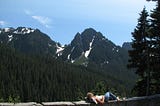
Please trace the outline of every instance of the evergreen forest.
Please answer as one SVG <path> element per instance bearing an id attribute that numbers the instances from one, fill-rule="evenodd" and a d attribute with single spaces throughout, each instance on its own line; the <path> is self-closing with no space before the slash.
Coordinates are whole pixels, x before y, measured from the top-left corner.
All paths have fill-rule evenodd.
<path id="1" fill-rule="evenodd" d="M 118 81 L 110 76 L 108 76 L 105 74 L 95 70 L 87 68 L 83 66 L 77 66 L 70 63 L 63 62 L 56 59 L 50 56 L 36 55 L 31 55 L 23 54 L 13 49 L 8 46 L 1 44 L 0 47 L 0 60 L 1 58 L 0 65 L 0 101 L 3 102 L 24 102 L 33 101 L 37 102 L 52 101 L 68 101 L 83 100 L 89 90 L 97 94 L 104 94 L 107 90 L 111 90 L 116 93 L 120 95 L 120 94 L 125 95 L 127 91 L 123 85 L 125 85 L 119 81 Z"/>

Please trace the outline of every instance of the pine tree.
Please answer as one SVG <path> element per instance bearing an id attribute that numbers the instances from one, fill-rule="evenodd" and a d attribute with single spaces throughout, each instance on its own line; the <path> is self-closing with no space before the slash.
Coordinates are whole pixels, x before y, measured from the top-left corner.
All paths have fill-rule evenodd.
<path id="1" fill-rule="evenodd" d="M 156 9 L 153 10 L 151 14 L 151 36 L 150 36 L 152 44 L 151 49 L 152 50 L 150 54 L 151 57 L 152 55 L 152 68 L 153 66 L 152 71 L 153 69 L 152 75 L 152 79 L 151 81 L 152 85 L 152 89 L 153 93 L 152 91 L 153 94 L 158 93 L 160 93 L 159 88 L 160 90 L 160 73 L 159 75 L 160 71 L 160 1 L 158 1 L 158 5 L 157 5 Z"/>
<path id="2" fill-rule="evenodd" d="M 147 18 L 149 16 L 148 13 L 145 8 L 144 8 L 140 15 L 140 18 L 138 19 L 138 23 L 133 33 L 132 34 L 133 38 L 132 43 L 132 47 L 133 49 L 129 51 L 129 55 L 130 57 L 128 65 L 128 68 L 132 68 L 135 69 L 136 73 L 139 77 L 139 79 L 134 89 L 136 90 L 137 95 L 146 95 L 147 92 L 149 92 L 150 85 L 149 84 L 149 79 L 150 75 L 149 68 L 149 60 L 148 51 L 149 53 L 148 45 L 148 41 L 147 41 L 149 26 L 149 22 Z M 146 88 L 147 86 L 147 90 Z"/>

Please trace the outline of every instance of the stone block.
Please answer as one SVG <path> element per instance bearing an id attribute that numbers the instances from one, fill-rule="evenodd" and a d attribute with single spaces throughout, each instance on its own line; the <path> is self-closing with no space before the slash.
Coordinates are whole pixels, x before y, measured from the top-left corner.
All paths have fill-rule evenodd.
<path id="1" fill-rule="evenodd" d="M 72 103 L 75 105 L 78 106 L 90 106 L 92 104 L 85 102 L 87 101 L 77 101 Z"/>
<path id="2" fill-rule="evenodd" d="M 0 103 L 0 106 L 13 106 L 15 104 L 13 103 Z"/>
<path id="3" fill-rule="evenodd" d="M 37 106 L 37 103 L 35 102 L 29 102 L 25 103 L 15 103 L 14 106 Z M 42 106 L 42 105 L 41 104 L 41 106 Z"/>
<path id="4" fill-rule="evenodd" d="M 45 106 L 73 106 L 75 105 L 71 102 L 43 102 L 42 105 Z"/>

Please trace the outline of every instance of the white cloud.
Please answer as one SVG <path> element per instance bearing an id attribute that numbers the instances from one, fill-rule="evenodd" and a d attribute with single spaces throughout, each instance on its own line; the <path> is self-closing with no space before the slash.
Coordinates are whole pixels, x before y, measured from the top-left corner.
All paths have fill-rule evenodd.
<path id="1" fill-rule="evenodd" d="M 48 28 L 52 27 L 50 26 L 52 21 L 50 18 L 43 16 L 33 15 L 35 14 L 31 11 L 26 9 L 25 11 L 24 9 L 25 14 L 30 16 L 41 24 L 47 28 Z"/>
<path id="2" fill-rule="evenodd" d="M 3 21 L 0 21 L 0 26 L 4 26 L 8 23 L 7 22 Z"/>
<path id="3" fill-rule="evenodd" d="M 32 18 L 36 20 L 43 25 L 48 28 L 52 27 L 50 26 L 51 22 L 51 19 L 47 17 L 41 16 L 32 16 Z"/>

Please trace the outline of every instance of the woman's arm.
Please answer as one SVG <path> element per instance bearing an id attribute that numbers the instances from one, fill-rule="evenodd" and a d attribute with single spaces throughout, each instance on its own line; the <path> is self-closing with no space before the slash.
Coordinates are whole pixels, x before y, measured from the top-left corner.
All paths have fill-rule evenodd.
<path id="1" fill-rule="evenodd" d="M 96 97 L 95 96 L 96 101 L 100 104 L 104 104 L 104 96 L 102 96 L 102 99 L 100 99 Z"/>

